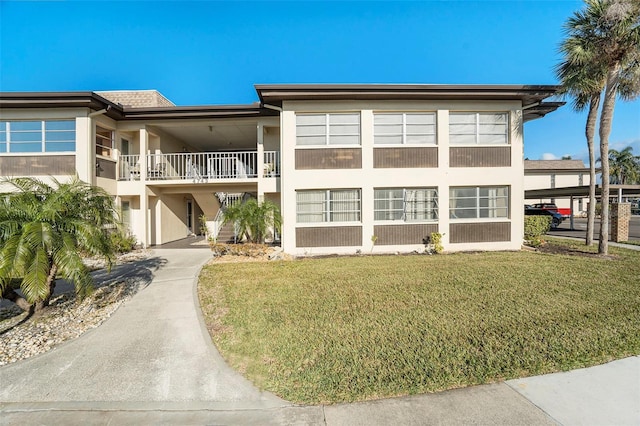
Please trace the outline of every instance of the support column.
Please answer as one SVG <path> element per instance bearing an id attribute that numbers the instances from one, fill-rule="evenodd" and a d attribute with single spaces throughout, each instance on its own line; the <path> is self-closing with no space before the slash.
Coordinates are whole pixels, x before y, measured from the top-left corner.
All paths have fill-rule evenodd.
<path id="1" fill-rule="evenodd" d="M 574 198 L 572 194 L 570 197 L 570 230 L 574 231 Z"/>
<path id="2" fill-rule="evenodd" d="M 259 203 L 262 203 L 264 200 L 264 186 L 263 182 L 265 177 L 264 176 L 264 124 L 260 123 L 257 126 L 257 169 L 256 171 L 258 180 L 257 189 L 257 198 Z"/>
<path id="3" fill-rule="evenodd" d="M 149 136 L 147 130 L 143 128 L 139 130 L 139 140 L 140 148 L 139 146 L 140 157 L 139 161 L 140 165 L 140 180 L 144 182 L 147 180 L 147 173 L 148 167 L 147 158 L 149 142 Z"/>
<path id="4" fill-rule="evenodd" d="M 75 157 L 76 169 L 79 179 L 90 184 L 95 184 L 95 152 L 94 143 L 92 143 L 92 120 L 88 117 L 76 117 L 76 143 Z"/>
<path id="5" fill-rule="evenodd" d="M 614 242 L 619 242 L 628 241 L 629 237 L 629 225 L 631 214 L 631 203 L 613 203 L 610 205 L 611 209 L 611 240 Z"/>
<path id="6" fill-rule="evenodd" d="M 143 239 L 142 243 L 144 248 L 148 247 L 150 242 L 149 239 L 149 232 L 150 224 L 149 226 L 150 218 L 149 203 L 148 196 L 146 192 L 146 187 L 143 187 L 143 192 L 140 196 L 140 217 L 142 221 L 142 225 Z"/>

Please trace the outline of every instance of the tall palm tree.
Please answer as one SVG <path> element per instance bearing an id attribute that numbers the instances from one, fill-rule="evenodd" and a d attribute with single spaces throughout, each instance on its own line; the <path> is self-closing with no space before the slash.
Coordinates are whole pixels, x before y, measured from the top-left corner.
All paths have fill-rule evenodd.
<path id="1" fill-rule="evenodd" d="M 561 94 L 573 97 L 573 110 L 582 111 L 588 108 L 587 120 L 585 126 L 585 133 L 588 149 L 590 174 L 589 185 L 589 198 L 587 216 L 587 228 L 585 244 L 589 246 L 593 243 L 596 201 L 595 197 L 596 175 L 594 145 L 595 132 L 602 91 L 604 86 L 604 79 L 602 70 L 594 70 L 582 64 L 592 62 L 593 48 L 586 44 L 587 40 L 583 40 L 572 35 L 573 24 L 571 18 L 565 28 L 569 36 L 561 45 L 560 50 L 565 60 L 556 66 L 556 73 L 562 85 Z"/>
<path id="2" fill-rule="evenodd" d="M 53 186 L 34 178 L 4 179 L 1 184 L 8 191 L 0 194 L 0 291 L 1 297 L 12 301 L 25 310 L 36 312 L 48 306 L 58 277 L 66 279 L 73 283 L 77 294 L 82 296 L 91 291 L 93 282 L 88 270 L 82 262 L 81 253 L 105 257 L 110 265 L 114 252 L 108 235 L 118 224 L 118 218 L 112 197 L 100 188 L 93 187 L 81 181 L 76 177 L 66 184 L 53 179 Z M 18 287 L 23 296 L 15 292 Z"/>
<path id="3" fill-rule="evenodd" d="M 609 181 L 608 140 L 611 130 L 614 109 L 617 94 L 626 99 L 638 97 L 640 83 L 637 78 L 640 73 L 640 4 L 637 0 L 585 0 L 586 7 L 569 18 L 565 27 L 568 36 L 563 45 L 566 49 L 561 48 L 577 82 L 582 80 L 587 89 L 578 91 L 584 96 L 589 98 L 590 107 L 595 103 L 596 89 L 601 88 L 598 92 L 598 102 L 602 101 L 599 125 L 600 153 L 602 160 L 602 207 L 599 248 L 599 253 L 604 254 L 608 253 L 609 203 Z M 604 88 L 604 98 L 600 98 L 601 89 Z M 580 89 L 585 86 L 575 86 Z"/>

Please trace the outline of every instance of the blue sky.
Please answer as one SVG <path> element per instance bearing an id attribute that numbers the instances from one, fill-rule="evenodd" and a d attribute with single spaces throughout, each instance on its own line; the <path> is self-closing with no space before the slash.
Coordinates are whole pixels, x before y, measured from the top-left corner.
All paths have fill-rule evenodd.
<path id="1" fill-rule="evenodd" d="M 259 83 L 415 83 L 438 84 L 557 84 L 552 68 L 559 60 L 557 48 L 562 38 L 562 25 L 572 12 L 582 7 L 582 1 L 566 0 L 503 1 L 321 2 L 222 2 L 120 1 L 16 2 L 0 0 L 0 91 L 45 91 L 157 89 L 178 105 L 251 103 L 258 100 L 252 85 Z M 567 154 L 577 158 L 586 158 L 584 135 L 585 114 L 576 114 L 568 104 L 553 114 L 525 125 L 525 156 L 534 159 L 559 157 Z M 640 156 L 640 100 L 629 103 L 617 103 L 610 143 L 615 148 L 633 145 L 635 154 Z"/>

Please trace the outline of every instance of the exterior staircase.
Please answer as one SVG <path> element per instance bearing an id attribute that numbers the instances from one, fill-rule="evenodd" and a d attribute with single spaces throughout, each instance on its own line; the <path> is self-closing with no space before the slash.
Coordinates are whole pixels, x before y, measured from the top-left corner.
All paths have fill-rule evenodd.
<path id="1" fill-rule="evenodd" d="M 215 196 L 221 206 L 213 222 L 213 225 L 215 229 L 214 234 L 217 242 L 222 243 L 237 243 L 237 238 L 235 234 L 235 225 L 232 223 L 223 224 L 224 220 L 224 212 L 228 206 L 237 203 L 242 203 L 251 196 L 247 193 L 230 193 L 216 192 Z"/>
<path id="2" fill-rule="evenodd" d="M 219 229 L 217 239 L 216 241 L 219 243 L 236 243 L 236 237 L 234 231 L 234 224 L 232 223 L 225 224 Z"/>

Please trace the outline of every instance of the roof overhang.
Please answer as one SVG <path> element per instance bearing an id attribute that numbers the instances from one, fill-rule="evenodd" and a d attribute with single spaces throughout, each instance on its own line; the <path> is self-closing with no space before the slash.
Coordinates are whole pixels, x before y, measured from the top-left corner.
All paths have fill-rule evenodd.
<path id="1" fill-rule="evenodd" d="M 96 111 L 106 109 L 105 115 L 115 119 L 122 119 L 122 109 L 120 105 L 116 104 L 93 92 L 0 92 L 0 109 L 17 108 L 88 108 Z"/>
<path id="2" fill-rule="evenodd" d="M 585 197 L 589 196 L 589 185 L 579 186 L 556 188 L 525 190 L 525 199 L 561 198 L 568 198 L 572 196 L 577 197 Z M 609 184 L 610 193 L 610 197 L 617 197 L 620 195 L 624 197 L 640 197 L 640 185 L 621 185 Z M 596 185 L 596 196 L 600 196 L 602 191 L 602 185 Z"/>
<path id="3" fill-rule="evenodd" d="M 174 119 L 194 119 L 237 118 L 272 116 L 278 116 L 279 112 L 260 106 L 258 103 L 246 105 L 227 105 L 205 106 L 187 106 L 165 107 L 133 108 L 124 107 L 124 119 L 129 120 Z"/>
<path id="4" fill-rule="evenodd" d="M 347 100 L 446 100 L 450 101 L 461 100 L 517 100 L 521 102 L 525 121 L 531 120 L 542 117 L 562 106 L 565 102 L 542 102 L 558 93 L 560 86 L 552 85 L 433 85 L 409 84 L 257 84 L 255 88 L 262 104 L 272 105 L 282 107 L 283 101 L 318 100 L 330 100 L 334 101 Z"/>
<path id="5" fill-rule="evenodd" d="M 277 116 L 279 112 L 263 107 L 257 103 L 244 105 L 185 106 L 133 108 L 114 103 L 93 92 L 1 92 L 0 97 L 0 110 L 12 108 L 20 109 L 25 108 L 87 108 L 98 111 L 105 109 L 105 115 L 117 120 L 188 119 L 242 118 L 250 117 Z"/>

